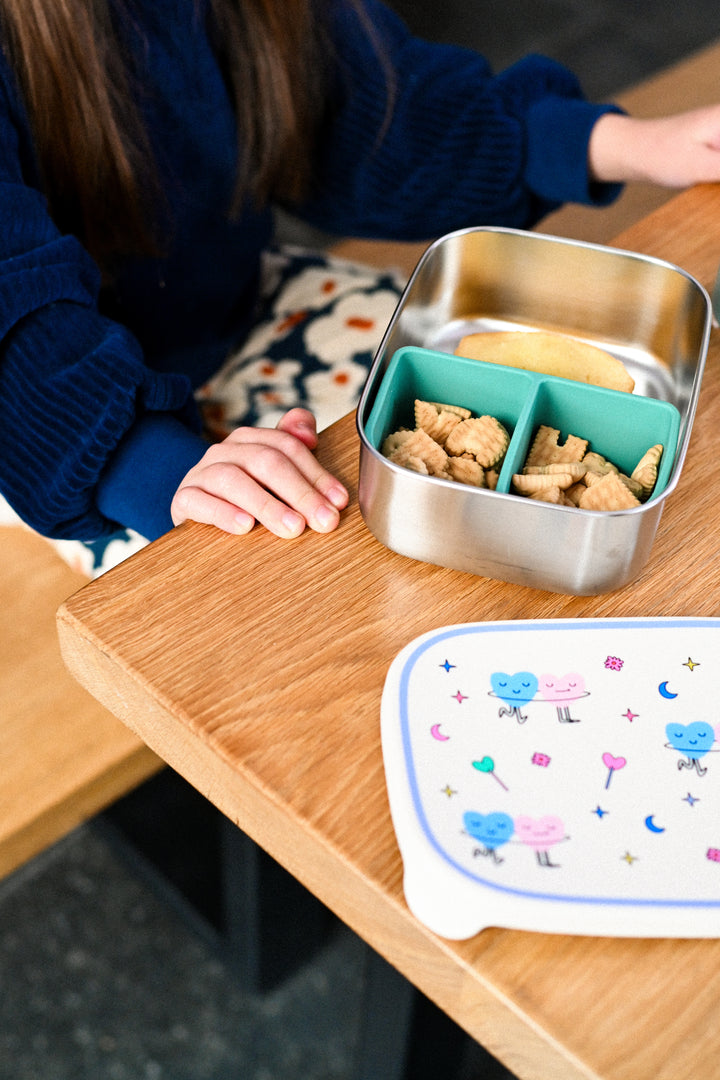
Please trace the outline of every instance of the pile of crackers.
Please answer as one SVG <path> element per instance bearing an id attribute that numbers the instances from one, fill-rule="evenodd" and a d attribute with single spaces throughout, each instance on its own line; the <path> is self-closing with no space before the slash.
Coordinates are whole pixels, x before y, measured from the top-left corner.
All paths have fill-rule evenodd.
<path id="1" fill-rule="evenodd" d="M 589 448 L 588 441 L 572 434 L 560 443 L 560 430 L 540 424 L 521 472 L 512 476 L 512 492 L 540 501 L 592 510 L 621 510 L 639 506 L 649 498 L 655 486 L 663 448 L 659 443 L 650 447 L 642 456 L 630 475 L 623 474 L 617 466 Z M 510 434 L 498 419 L 489 415 L 475 416 L 465 407 L 416 399 L 414 406 L 415 429 L 400 429 L 387 436 L 382 445 L 382 452 L 390 461 L 424 475 L 438 477 L 492 490 L 496 488 L 501 467 L 510 442 Z"/>
<path id="2" fill-rule="evenodd" d="M 618 467 L 601 455 L 588 449 L 588 441 L 570 434 L 564 443 L 559 442 L 560 430 L 540 424 L 521 473 L 513 475 L 512 484 L 514 492 L 539 500 L 591 510 L 623 510 L 639 506 L 649 498 L 655 486 L 663 448 L 661 444 L 654 445 L 643 454 L 630 475 L 623 474 Z"/>

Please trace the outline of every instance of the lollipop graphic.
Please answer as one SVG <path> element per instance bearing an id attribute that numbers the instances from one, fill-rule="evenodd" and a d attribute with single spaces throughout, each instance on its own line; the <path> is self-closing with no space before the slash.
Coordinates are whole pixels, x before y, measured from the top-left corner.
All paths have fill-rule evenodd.
<path id="1" fill-rule="evenodd" d="M 606 751 L 602 756 L 603 762 L 609 770 L 605 786 L 606 790 L 609 786 L 614 772 L 623 768 L 626 764 L 626 759 L 623 757 L 617 757 Z"/>
<path id="2" fill-rule="evenodd" d="M 487 755 L 478 761 L 473 761 L 473 767 L 479 771 L 485 773 L 489 773 L 500 785 L 503 789 L 507 791 L 509 790 L 503 781 L 499 778 L 495 772 L 495 764 L 493 758 Z"/>

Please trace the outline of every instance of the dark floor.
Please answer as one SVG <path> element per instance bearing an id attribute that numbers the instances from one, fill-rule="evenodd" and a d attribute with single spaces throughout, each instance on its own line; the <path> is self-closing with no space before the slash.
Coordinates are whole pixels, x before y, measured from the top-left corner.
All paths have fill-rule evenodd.
<path id="1" fill-rule="evenodd" d="M 0 1080 L 339 1080 L 352 1078 L 363 986 L 364 949 L 351 933 L 337 926 L 317 958 L 273 992 L 261 996 L 242 990 L 233 971 L 221 961 L 212 943 L 120 856 L 116 847 L 96 826 L 86 826 L 0 885 Z M 544 51 L 576 69 L 589 96 L 607 97 L 720 36 L 720 4 L 704 0 L 669 6 L 665 0 L 630 5 L 626 0 L 510 0 L 501 5 L 483 0 L 395 0 L 394 5 L 420 34 L 482 49 L 497 68 L 530 51 Z M 463 1080 L 493 1080 L 506 1074 L 472 1047 L 462 1070 Z M 381 1067 L 371 1080 L 387 1080 Z M 157 806 L 157 816 L 167 815 L 167 807 Z"/>

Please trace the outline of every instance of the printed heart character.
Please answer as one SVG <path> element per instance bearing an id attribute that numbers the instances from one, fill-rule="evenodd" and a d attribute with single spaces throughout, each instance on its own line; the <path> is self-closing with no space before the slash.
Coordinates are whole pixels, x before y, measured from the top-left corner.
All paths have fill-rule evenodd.
<path id="1" fill-rule="evenodd" d="M 573 700 L 585 695 L 585 681 L 583 676 L 576 673 L 569 673 L 563 676 L 558 676 L 550 674 L 544 674 L 539 677 L 539 688 L 541 696 L 547 701 L 556 702 L 567 700 Z"/>
<path id="2" fill-rule="evenodd" d="M 511 675 L 504 672 L 496 672 L 491 674 L 491 684 L 494 694 L 511 706 L 529 703 L 537 692 L 538 686 L 537 676 L 529 672 L 521 671 Z"/>
<path id="3" fill-rule="evenodd" d="M 524 815 L 515 818 L 515 830 L 518 840 L 536 850 L 544 850 L 565 838 L 565 827 L 563 821 L 555 815 L 546 815 L 537 819 Z"/>
<path id="4" fill-rule="evenodd" d="M 487 814 L 471 811 L 464 813 L 463 821 L 465 829 L 471 836 L 485 845 L 489 850 L 493 850 L 509 841 L 514 833 L 514 823 L 510 816 L 502 812 L 495 812 Z"/>

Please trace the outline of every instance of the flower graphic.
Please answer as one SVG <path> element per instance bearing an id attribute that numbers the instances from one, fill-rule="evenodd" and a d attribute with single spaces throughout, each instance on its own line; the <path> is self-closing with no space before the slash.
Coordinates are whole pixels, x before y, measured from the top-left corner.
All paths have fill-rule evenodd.
<path id="1" fill-rule="evenodd" d="M 372 356 L 379 343 L 397 304 L 397 294 L 389 289 L 378 289 L 372 293 L 359 291 L 346 293 L 327 313 L 319 316 L 309 323 L 304 335 L 305 349 L 329 367 L 351 356 L 364 353 Z"/>
<path id="2" fill-rule="evenodd" d="M 608 656 L 605 661 L 604 666 L 610 670 L 619 671 L 622 669 L 624 661 L 618 657 L 612 656 Z"/>

